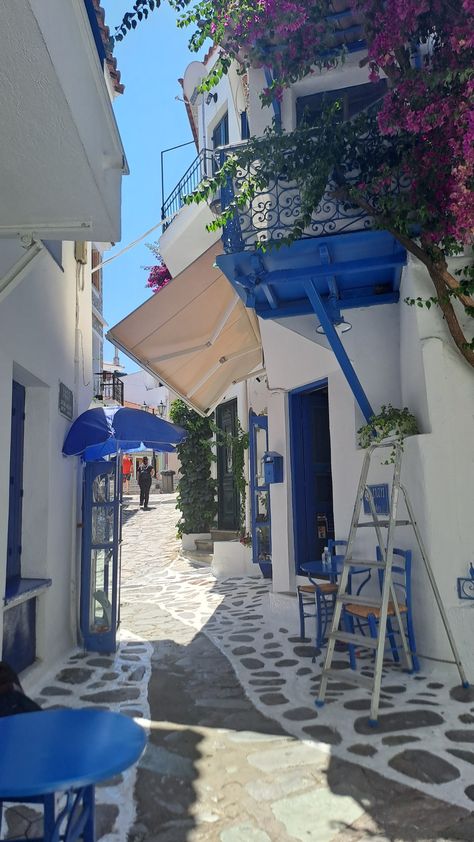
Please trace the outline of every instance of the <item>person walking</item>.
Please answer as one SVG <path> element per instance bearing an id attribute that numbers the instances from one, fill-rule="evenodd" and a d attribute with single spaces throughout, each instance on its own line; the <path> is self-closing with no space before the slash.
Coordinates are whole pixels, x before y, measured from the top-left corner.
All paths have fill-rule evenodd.
<path id="1" fill-rule="evenodd" d="M 131 476 L 132 468 L 132 461 L 129 455 L 125 454 L 122 460 L 122 469 L 123 489 L 126 494 L 129 490 L 129 481 Z"/>
<path id="2" fill-rule="evenodd" d="M 140 490 L 140 505 L 145 510 L 149 509 L 148 508 L 149 495 L 152 481 L 152 476 L 153 470 L 152 466 L 148 464 L 148 457 L 144 456 L 141 464 L 138 468 L 138 482 Z"/>

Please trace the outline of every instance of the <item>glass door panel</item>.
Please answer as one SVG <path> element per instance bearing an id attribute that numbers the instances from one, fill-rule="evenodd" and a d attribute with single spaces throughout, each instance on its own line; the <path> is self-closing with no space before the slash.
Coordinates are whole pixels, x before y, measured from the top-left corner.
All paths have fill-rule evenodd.
<path id="1" fill-rule="evenodd" d="M 270 494 L 269 486 L 265 482 L 263 470 L 263 455 L 268 449 L 268 421 L 267 417 L 250 412 L 249 419 L 250 467 L 250 492 L 252 527 L 252 548 L 253 562 L 258 563 L 265 577 L 271 577 L 271 517 Z"/>
<path id="2" fill-rule="evenodd" d="M 90 651 L 105 652 L 114 652 L 116 648 L 116 636 L 118 612 L 121 505 L 120 482 L 120 459 L 109 462 L 93 462 L 86 465 L 84 471 L 83 516 L 82 570 L 81 581 L 81 627 L 85 648 Z"/>

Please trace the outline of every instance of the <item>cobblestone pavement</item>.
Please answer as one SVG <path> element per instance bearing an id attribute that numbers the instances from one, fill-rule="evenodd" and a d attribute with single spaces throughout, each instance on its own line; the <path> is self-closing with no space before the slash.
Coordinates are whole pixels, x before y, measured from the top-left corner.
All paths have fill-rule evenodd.
<path id="1" fill-rule="evenodd" d="M 296 600 L 273 598 L 267 582 L 258 578 L 215 580 L 199 560 L 181 558 L 173 530 L 177 519 L 174 495 L 152 497 L 150 511 L 139 510 L 137 499 L 130 502 L 125 513 L 122 565 L 122 640 L 115 659 L 77 653 L 36 695 L 43 705 L 103 705 L 148 720 L 150 739 L 139 767 L 98 790 L 99 834 L 105 842 L 278 842 L 297 840 L 320 842 L 463 840 L 474 839 L 473 788 L 474 744 L 474 695 L 437 674 L 410 677 L 387 667 L 380 726 L 376 731 L 365 726 L 369 695 L 344 683 L 346 660 L 341 652 L 341 682 L 333 683 L 327 706 L 317 712 L 314 706 L 321 658 L 312 663 L 313 648 L 298 639 Z M 24 808 L 11 808 L 8 825 L 13 833 L 36 817 Z M 132 786 L 135 790 L 136 814 L 132 814 Z"/>

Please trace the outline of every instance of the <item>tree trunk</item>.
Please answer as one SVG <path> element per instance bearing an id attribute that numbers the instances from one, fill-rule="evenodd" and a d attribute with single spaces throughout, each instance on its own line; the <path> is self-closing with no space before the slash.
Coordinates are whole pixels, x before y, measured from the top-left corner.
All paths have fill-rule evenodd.
<path id="1" fill-rule="evenodd" d="M 342 187 L 334 192 L 334 196 L 357 204 L 373 218 L 377 220 L 378 226 L 392 234 L 408 252 L 419 259 L 426 267 L 435 288 L 439 306 L 443 314 L 449 331 L 456 346 L 468 364 L 474 368 L 474 352 L 470 347 L 451 302 L 449 292 L 457 289 L 459 285 L 455 277 L 448 271 L 446 260 L 443 253 L 439 252 L 440 257 L 439 261 L 434 261 L 425 250 L 412 239 L 393 228 L 387 219 L 376 215 L 370 203 L 362 197 L 355 196 L 347 189 Z M 464 295 L 458 295 L 457 297 L 465 307 L 474 307 L 474 298 Z"/>

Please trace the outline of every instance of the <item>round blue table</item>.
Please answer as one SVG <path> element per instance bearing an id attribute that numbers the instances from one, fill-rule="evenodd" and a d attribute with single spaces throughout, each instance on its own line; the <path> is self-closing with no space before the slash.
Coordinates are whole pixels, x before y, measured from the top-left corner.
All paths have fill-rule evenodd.
<path id="1" fill-rule="evenodd" d="M 94 785 L 111 777 L 126 769 L 138 760 L 146 744 L 145 731 L 130 718 L 114 712 L 84 708 L 51 710 L 0 718 L 0 827 L 4 801 L 40 802 L 44 804 L 45 824 L 43 839 L 47 842 L 72 842 L 82 836 L 85 842 L 94 842 Z M 67 804 L 56 817 L 54 794 L 58 792 L 67 792 Z"/>

